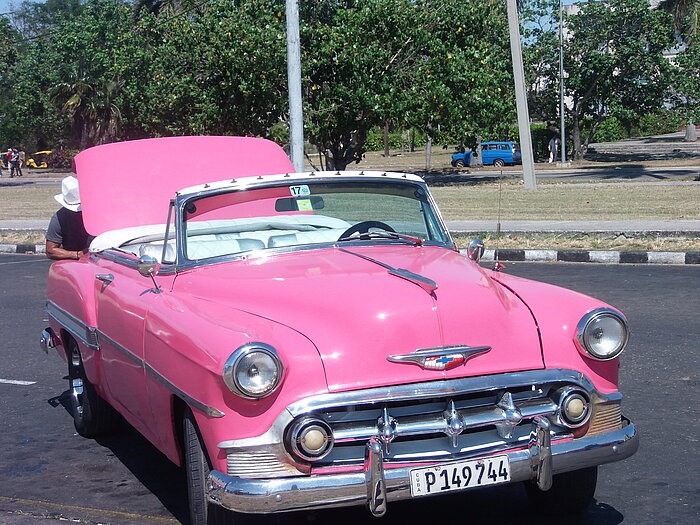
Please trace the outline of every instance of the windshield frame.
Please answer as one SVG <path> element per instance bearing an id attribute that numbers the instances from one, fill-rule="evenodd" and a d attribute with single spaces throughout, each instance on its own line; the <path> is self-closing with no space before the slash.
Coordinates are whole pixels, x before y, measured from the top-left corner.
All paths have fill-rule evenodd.
<path id="1" fill-rule="evenodd" d="M 425 241 L 423 246 L 438 246 L 456 251 L 456 246 L 446 226 L 440 210 L 432 194 L 424 181 L 394 177 L 386 178 L 379 176 L 349 176 L 325 177 L 301 178 L 288 174 L 289 179 L 254 182 L 231 187 L 206 189 L 183 195 L 178 194 L 173 205 L 177 211 L 175 223 L 176 233 L 176 267 L 177 271 L 230 261 L 262 257 L 285 253 L 310 251 L 330 248 L 395 244 L 409 247 L 413 245 L 401 238 L 393 239 L 381 239 L 377 238 L 313 243 L 274 247 L 266 247 L 261 249 L 222 255 L 200 259 L 189 259 L 185 254 L 186 238 L 186 209 L 189 203 L 205 198 L 226 194 L 312 182 L 317 183 L 356 183 L 367 182 L 391 183 L 414 186 L 423 190 L 432 214 L 428 214 L 428 219 L 432 217 L 434 224 L 430 224 L 446 241 Z"/>

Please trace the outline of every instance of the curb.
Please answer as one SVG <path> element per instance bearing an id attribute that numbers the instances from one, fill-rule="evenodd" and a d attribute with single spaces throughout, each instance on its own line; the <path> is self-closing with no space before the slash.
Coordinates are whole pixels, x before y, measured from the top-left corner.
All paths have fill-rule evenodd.
<path id="1" fill-rule="evenodd" d="M 498 249 L 498 257 L 499 261 L 524 262 L 565 262 L 615 264 L 652 264 L 687 265 L 700 264 L 700 251 L 682 252 L 626 251 L 580 250 L 539 250 L 517 249 Z M 45 253 L 45 245 L 21 244 L 0 244 L 0 253 L 20 254 Z M 486 249 L 481 261 L 495 261 L 496 250 Z M 466 257 L 466 250 L 464 249 L 459 252 Z"/>
<path id="2" fill-rule="evenodd" d="M 632 251 L 574 250 L 538 250 L 516 249 L 486 249 L 480 261 L 494 261 L 497 250 L 499 261 L 526 262 L 564 262 L 587 263 L 620 264 L 671 264 L 675 265 L 700 264 L 700 251 L 680 252 Z M 460 250 L 461 254 L 466 255 L 466 250 Z"/>

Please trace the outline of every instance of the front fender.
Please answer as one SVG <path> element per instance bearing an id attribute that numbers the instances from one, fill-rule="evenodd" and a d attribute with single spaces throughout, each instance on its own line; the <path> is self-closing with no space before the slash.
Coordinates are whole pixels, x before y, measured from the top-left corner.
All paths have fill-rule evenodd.
<path id="1" fill-rule="evenodd" d="M 150 375 L 148 388 L 153 408 L 154 424 L 161 426 L 155 432 L 164 437 L 163 447 L 169 457 L 177 456 L 175 429 L 171 414 L 173 392 L 180 391 L 200 403 L 215 410 L 214 415 L 191 405 L 205 445 L 215 468 L 225 469 L 225 454 L 216 445 L 222 441 L 254 437 L 264 433 L 289 403 L 308 396 L 327 392 L 327 385 L 321 359 L 315 346 L 304 336 L 288 327 L 261 317 L 202 299 L 165 294 L 154 305 L 147 318 L 145 338 L 145 361 Z M 237 348 L 249 342 L 265 342 L 277 350 L 284 367 L 283 379 L 276 391 L 263 399 L 255 400 L 245 399 L 232 393 L 225 384 L 221 375 L 225 361 Z M 224 415 L 217 417 L 216 410 Z"/>
<path id="2" fill-rule="evenodd" d="M 613 308 L 598 300 L 582 294 L 556 286 L 529 280 L 501 273 L 494 273 L 493 278 L 512 291 L 528 305 L 537 323 L 542 344 L 544 362 L 547 368 L 557 368 L 577 370 L 589 377 L 599 391 L 609 393 L 618 392 L 618 379 L 619 359 L 600 361 L 579 352 L 575 342 L 578 322 L 589 311 L 602 307 Z"/>

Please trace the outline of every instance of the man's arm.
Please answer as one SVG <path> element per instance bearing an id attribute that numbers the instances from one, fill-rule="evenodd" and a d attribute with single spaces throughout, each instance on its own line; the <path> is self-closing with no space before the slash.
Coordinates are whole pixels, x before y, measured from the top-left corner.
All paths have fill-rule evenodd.
<path id="1" fill-rule="evenodd" d="M 58 260 L 62 260 L 66 259 L 73 260 L 78 260 L 86 252 L 82 251 L 71 251 L 61 248 L 61 244 L 47 240 L 46 241 L 46 256 L 51 259 Z"/>

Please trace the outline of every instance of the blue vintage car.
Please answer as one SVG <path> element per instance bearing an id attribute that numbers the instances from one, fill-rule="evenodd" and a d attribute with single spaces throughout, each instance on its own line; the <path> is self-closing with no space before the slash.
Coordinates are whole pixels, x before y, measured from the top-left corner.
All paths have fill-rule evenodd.
<path id="1" fill-rule="evenodd" d="M 482 161 L 484 165 L 493 165 L 497 167 L 501 167 L 507 164 L 509 165 L 518 164 L 522 162 L 521 152 L 518 143 L 505 141 L 503 142 L 492 141 L 482 143 Z M 453 167 L 461 167 L 470 166 L 472 157 L 472 151 L 465 152 L 452 155 L 451 163 Z"/>

